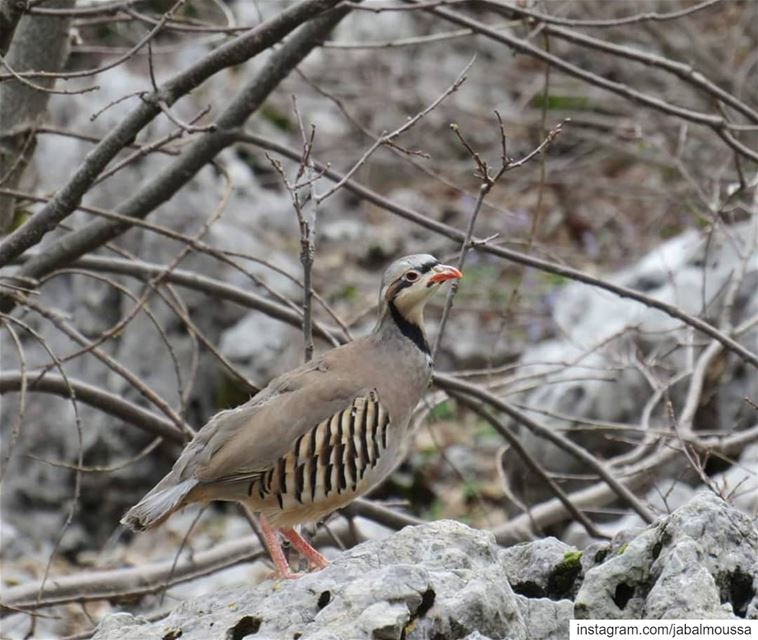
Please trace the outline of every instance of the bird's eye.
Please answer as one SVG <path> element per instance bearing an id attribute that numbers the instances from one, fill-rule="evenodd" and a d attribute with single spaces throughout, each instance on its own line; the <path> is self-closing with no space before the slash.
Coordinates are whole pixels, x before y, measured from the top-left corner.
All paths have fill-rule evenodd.
<path id="1" fill-rule="evenodd" d="M 414 282 L 418 280 L 419 278 L 419 273 L 415 271 L 410 271 L 404 275 L 405 279 L 405 280 L 409 282 Z"/>

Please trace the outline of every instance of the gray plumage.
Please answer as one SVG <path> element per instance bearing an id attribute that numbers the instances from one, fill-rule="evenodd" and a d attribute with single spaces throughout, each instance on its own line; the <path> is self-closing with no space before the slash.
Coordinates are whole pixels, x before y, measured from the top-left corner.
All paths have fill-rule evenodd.
<path id="1" fill-rule="evenodd" d="M 396 260 L 384 273 L 380 298 L 380 319 L 371 334 L 325 353 L 312 361 L 275 379 L 246 404 L 214 415 L 187 446 L 168 475 L 123 517 L 122 523 L 136 530 L 150 529 L 187 504 L 214 500 L 239 501 L 265 516 L 275 528 L 291 527 L 299 523 L 316 521 L 373 488 L 396 466 L 412 412 L 431 379 L 431 361 L 423 327 L 423 305 L 440 283 L 461 276 L 456 269 L 439 264 L 432 256 L 421 254 Z"/>

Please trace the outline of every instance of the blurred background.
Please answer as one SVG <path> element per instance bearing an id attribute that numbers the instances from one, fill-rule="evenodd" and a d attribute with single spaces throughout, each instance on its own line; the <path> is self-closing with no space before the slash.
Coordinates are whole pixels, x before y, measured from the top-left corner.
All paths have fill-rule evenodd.
<path id="1" fill-rule="evenodd" d="M 102 615 L 122 609 L 158 617 L 182 600 L 222 584 L 262 579 L 269 569 L 255 558 L 250 525 L 233 504 L 188 509 L 151 534 L 126 534 L 117 521 L 170 468 L 187 434 L 182 425 L 200 428 L 215 412 L 244 402 L 274 376 L 302 363 L 304 357 L 302 236 L 292 196 L 308 201 L 316 352 L 372 329 L 381 272 L 393 258 L 427 252 L 452 265 L 464 260 L 463 274 L 436 356 L 436 369 L 489 395 L 434 384 L 416 413 L 414 438 L 405 461 L 370 498 L 381 510 L 362 505 L 333 517 L 321 540 L 328 553 L 417 520 L 450 518 L 493 531 L 504 545 L 552 534 L 581 549 L 594 539 L 646 523 L 640 511 L 598 476 L 598 469 L 560 444 L 566 439 L 590 453 L 652 514 L 665 514 L 705 487 L 754 516 L 758 511 L 758 253 L 758 82 L 758 4 L 749 0 L 659 1 L 560 0 L 293 2 L 281 0 L 93 1 L 37 0 L 2 24 L 3 68 L 0 72 L 0 224 L 2 487 L 2 627 L 4 637 L 88 637 Z M 289 27 L 238 60 L 217 55 L 256 29 L 265 34 L 299 8 Z M 445 303 L 441 294 L 427 306 L 427 328 L 434 342 Z M 472 151 L 494 176 L 504 164 L 506 168 L 479 203 L 483 180 Z M 556 484 L 591 524 L 580 523 L 555 496 Z M 308 32 L 318 14 L 333 22 Z"/>

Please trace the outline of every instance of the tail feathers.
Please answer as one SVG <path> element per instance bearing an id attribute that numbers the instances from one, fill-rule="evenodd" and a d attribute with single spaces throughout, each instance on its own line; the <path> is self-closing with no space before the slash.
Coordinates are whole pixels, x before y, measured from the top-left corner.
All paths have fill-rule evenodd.
<path id="1" fill-rule="evenodd" d="M 121 523 L 135 531 L 143 531 L 159 525 L 173 513 L 184 505 L 184 500 L 188 494 L 197 484 L 197 480 L 189 479 L 176 484 L 162 488 L 160 482 L 156 487 L 143 497 L 141 501 L 129 510 L 121 520 Z"/>

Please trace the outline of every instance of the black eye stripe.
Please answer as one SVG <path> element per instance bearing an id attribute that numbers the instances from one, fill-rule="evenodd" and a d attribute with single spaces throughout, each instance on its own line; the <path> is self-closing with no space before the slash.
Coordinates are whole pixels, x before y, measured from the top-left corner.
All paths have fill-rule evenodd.
<path id="1" fill-rule="evenodd" d="M 402 289 L 407 288 L 413 285 L 417 280 L 412 282 L 404 279 L 402 276 L 396 283 L 394 287 L 392 297 L 394 298 Z"/>

